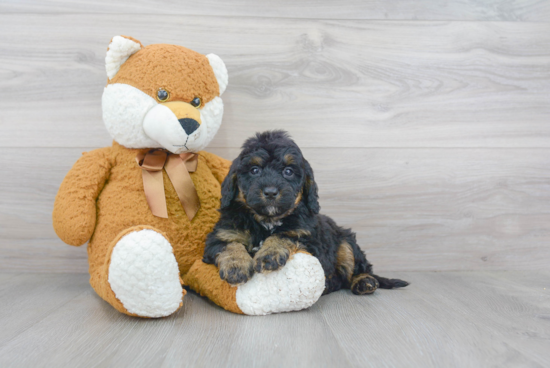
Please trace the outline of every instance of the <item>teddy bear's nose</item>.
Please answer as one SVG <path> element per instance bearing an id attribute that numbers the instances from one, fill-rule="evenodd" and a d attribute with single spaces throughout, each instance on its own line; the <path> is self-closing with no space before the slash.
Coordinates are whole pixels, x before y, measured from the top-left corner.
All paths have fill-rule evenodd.
<path id="1" fill-rule="evenodd" d="M 188 135 L 189 135 L 198 129 L 199 125 L 199 124 L 196 120 L 188 118 L 178 119 L 182 127 Z"/>

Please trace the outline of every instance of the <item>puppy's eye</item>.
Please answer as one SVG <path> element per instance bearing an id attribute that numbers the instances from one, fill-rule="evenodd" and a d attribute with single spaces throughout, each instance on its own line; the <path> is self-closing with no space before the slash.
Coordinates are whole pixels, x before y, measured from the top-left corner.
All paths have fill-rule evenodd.
<path id="1" fill-rule="evenodd" d="M 193 106 L 197 108 L 198 108 L 202 105 L 202 101 L 201 98 L 197 97 L 196 97 L 189 103 Z"/>
<path id="2" fill-rule="evenodd" d="M 169 94 L 164 88 L 160 88 L 157 92 L 157 99 L 162 102 L 168 100 L 169 96 Z"/>
<path id="3" fill-rule="evenodd" d="M 283 176 L 287 178 L 289 178 L 293 176 L 294 175 L 294 171 L 290 168 L 288 167 L 283 170 Z"/>
<path id="4" fill-rule="evenodd" d="M 259 175 L 261 172 L 261 168 L 256 166 L 255 166 L 250 169 L 250 174 L 256 176 L 254 175 Z"/>

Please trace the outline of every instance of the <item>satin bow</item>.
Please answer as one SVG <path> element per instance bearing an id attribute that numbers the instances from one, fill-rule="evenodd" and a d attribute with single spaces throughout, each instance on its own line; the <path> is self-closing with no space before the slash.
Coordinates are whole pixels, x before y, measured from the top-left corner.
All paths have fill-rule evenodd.
<path id="1" fill-rule="evenodd" d="M 177 155 L 161 149 L 153 149 L 147 152 L 142 152 L 137 155 L 136 160 L 142 171 L 144 189 L 147 201 L 153 215 L 162 218 L 168 218 L 162 171 L 164 168 L 190 221 L 194 218 L 200 207 L 200 200 L 189 173 L 195 172 L 198 164 L 198 155 L 190 152 Z"/>

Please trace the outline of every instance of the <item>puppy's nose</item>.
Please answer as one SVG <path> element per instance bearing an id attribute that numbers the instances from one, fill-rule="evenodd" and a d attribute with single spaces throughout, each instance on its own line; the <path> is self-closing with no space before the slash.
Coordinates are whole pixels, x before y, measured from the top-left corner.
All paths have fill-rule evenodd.
<path id="1" fill-rule="evenodd" d="M 269 199 L 273 199 L 277 196 L 279 192 L 277 188 L 272 186 L 264 188 L 263 192 L 265 196 Z"/>
<path id="2" fill-rule="evenodd" d="M 199 124 L 196 120 L 188 118 L 184 118 L 178 120 L 185 132 L 189 135 L 198 129 L 199 125 Z"/>

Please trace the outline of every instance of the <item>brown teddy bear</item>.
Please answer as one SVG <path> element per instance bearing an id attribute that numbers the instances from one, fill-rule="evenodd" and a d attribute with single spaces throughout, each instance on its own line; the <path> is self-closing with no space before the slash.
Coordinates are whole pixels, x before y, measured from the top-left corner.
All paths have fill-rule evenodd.
<path id="1" fill-rule="evenodd" d="M 220 126 L 223 113 L 223 103 L 220 97 L 228 83 L 227 70 L 222 60 L 214 54 L 203 55 L 180 46 L 156 44 L 145 47 L 132 37 L 116 36 L 111 41 L 106 55 L 107 85 L 103 93 L 102 104 L 104 122 L 114 141 L 112 146 L 84 153 L 69 172 L 61 185 L 54 204 L 53 223 L 56 233 L 66 243 L 77 246 L 88 242 L 90 284 L 100 296 L 119 311 L 129 315 L 144 317 L 167 316 L 180 309 L 185 291 L 183 283 L 225 308 L 235 313 L 264 314 L 308 308 L 320 297 L 324 287 L 324 274 L 317 259 L 308 254 L 296 254 L 283 269 L 271 274 L 258 274 L 246 284 L 234 287 L 221 280 L 216 267 L 202 262 L 205 238 L 219 218 L 220 186 L 230 168 L 230 162 L 202 150 L 213 138 Z"/>

